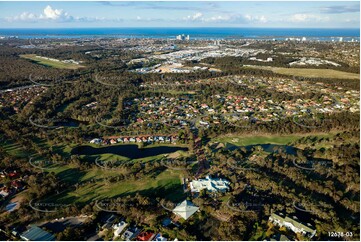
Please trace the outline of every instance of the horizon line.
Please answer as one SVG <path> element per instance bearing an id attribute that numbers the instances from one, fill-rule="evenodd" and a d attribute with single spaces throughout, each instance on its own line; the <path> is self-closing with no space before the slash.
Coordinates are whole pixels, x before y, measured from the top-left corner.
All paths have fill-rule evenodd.
<path id="1" fill-rule="evenodd" d="M 147 26 L 126 27 L 118 27 L 120 26 L 114 27 L 107 26 L 103 27 L 97 27 L 93 26 L 94 27 L 43 27 L 18 27 L 0 28 L 0 30 L 7 29 L 85 29 L 106 28 L 116 28 L 121 29 L 142 28 L 164 28 L 162 29 L 171 28 L 247 28 L 252 29 L 250 28 L 269 29 L 353 29 L 357 30 L 356 29 L 360 30 L 360 27 L 351 27 L 349 28 L 339 27 L 333 28 L 335 27 L 257 27 L 259 26 L 251 27 L 230 27 L 204 26 L 195 27 L 183 26 L 185 27 L 179 26 L 170 27 L 154 26 L 155 27 Z"/>

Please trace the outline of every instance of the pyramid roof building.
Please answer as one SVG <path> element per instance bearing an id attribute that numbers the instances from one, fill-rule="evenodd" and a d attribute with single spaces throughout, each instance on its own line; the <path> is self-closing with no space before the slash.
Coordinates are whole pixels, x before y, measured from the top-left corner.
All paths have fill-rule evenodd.
<path id="1" fill-rule="evenodd" d="M 174 213 L 179 216 L 185 219 L 186 220 L 191 216 L 197 211 L 199 210 L 199 207 L 195 206 L 192 202 L 188 200 L 184 200 L 183 202 L 179 204 L 173 209 L 173 213 Z"/>

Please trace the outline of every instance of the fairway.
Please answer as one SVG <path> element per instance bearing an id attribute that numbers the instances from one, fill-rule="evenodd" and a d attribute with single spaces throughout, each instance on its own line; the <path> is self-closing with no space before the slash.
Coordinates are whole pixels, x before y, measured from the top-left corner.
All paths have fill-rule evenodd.
<path id="1" fill-rule="evenodd" d="M 275 73 L 280 74 L 295 76 L 305 77 L 312 78 L 325 78 L 346 79 L 360 79 L 360 75 L 356 73 L 352 73 L 340 71 L 329 69 L 320 69 L 298 68 L 283 68 L 279 67 L 263 66 L 248 65 L 244 65 L 244 67 L 249 68 L 267 70 L 269 70 Z"/>
<path id="2" fill-rule="evenodd" d="M 10 155 L 16 157 L 22 158 L 26 158 L 30 156 L 31 152 L 25 150 L 21 145 L 14 141 L 3 137 L 4 136 L 0 136 L 0 148 L 4 150 L 3 151 L 8 153 Z"/>
<path id="3" fill-rule="evenodd" d="M 78 64 L 70 63 L 65 63 L 61 61 L 50 60 L 46 59 L 47 57 L 38 56 L 34 54 L 28 54 L 24 55 L 20 55 L 20 57 L 26 59 L 31 60 L 37 63 L 42 65 L 60 69 L 69 69 L 73 70 L 78 69 L 84 67 L 84 66 Z"/>
<path id="4" fill-rule="evenodd" d="M 95 183 L 90 182 L 80 187 L 76 190 L 67 192 L 46 198 L 42 201 L 46 202 L 53 201 L 67 204 L 74 203 L 87 203 L 94 200 L 112 198 L 135 194 L 138 193 L 145 196 L 154 197 L 159 196 L 171 200 L 177 201 L 183 198 L 184 194 L 180 179 L 182 173 L 178 171 L 168 170 L 162 171 L 164 172 L 150 174 L 140 179 L 130 180 L 126 180 L 115 183 L 104 180 L 104 178 L 116 175 L 117 171 L 105 171 L 92 169 L 85 172 L 80 172 L 73 169 L 65 169 L 59 174 L 62 179 L 71 181 L 65 178 L 77 176 L 78 177 L 77 181 L 89 181 L 92 179 L 98 179 Z"/>
<path id="5" fill-rule="evenodd" d="M 257 145 L 260 144 L 267 144 L 286 145 L 302 137 L 310 135 L 310 134 L 297 134 L 293 135 L 267 135 L 247 136 L 241 135 L 237 136 L 235 135 L 229 136 L 225 136 L 214 139 L 215 142 L 228 143 L 230 143 L 239 146 Z M 313 134 L 311 135 L 316 135 L 320 137 L 329 137 L 333 135 L 331 134 Z"/>

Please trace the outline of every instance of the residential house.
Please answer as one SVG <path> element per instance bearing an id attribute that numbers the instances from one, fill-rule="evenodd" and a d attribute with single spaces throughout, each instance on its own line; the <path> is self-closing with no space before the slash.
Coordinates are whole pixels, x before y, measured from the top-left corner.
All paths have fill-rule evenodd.
<path id="1" fill-rule="evenodd" d="M 159 232 L 154 238 L 153 241 L 167 241 L 167 238 L 163 237 Z"/>
<path id="2" fill-rule="evenodd" d="M 112 226 L 114 222 L 114 221 L 117 217 L 116 215 L 112 214 L 106 219 L 106 220 L 102 227 L 102 229 L 110 229 Z"/>
<path id="3" fill-rule="evenodd" d="M 165 218 L 164 220 L 163 218 L 162 225 L 162 226 L 166 227 L 170 225 L 172 222 L 173 221 L 169 218 Z"/>
<path id="4" fill-rule="evenodd" d="M 137 236 L 136 240 L 137 238 L 137 241 L 151 241 L 155 236 L 155 234 L 154 233 L 149 231 L 144 231 L 146 232 L 142 232 Z"/>
<path id="5" fill-rule="evenodd" d="M 121 237 L 123 240 L 128 241 L 129 241 L 137 237 L 137 236 L 140 232 L 142 230 L 138 229 L 135 225 L 134 227 L 129 228 L 125 231 Z"/>
<path id="6" fill-rule="evenodd" d="M 292 240 L 285 235 L 278 233 L 279 234 L 274 234 L 270 239 L 270 241 L 290 241 Z"/>
<path id="7" fill-rule="evenodd" d="M 20 177 L 20 173 L 19 173 L 16 171 L 12 171 L 8 173 L 9 178 L 14 179 Z"/>
<path id="8" fill-rule="evenodd" d="M 90 143 L 95 144 L 101 144 L 102 142 L 102 140 L 98 138 L 95 138 L 91 140 Z"/>
<path id="9" fill-rule="evenodd" d="M 11 182 L 11 186 L 17 190 L 22 190 L 23 188 L 24 187 L 22 182 L 20 181 L 22 180 L 14 180 Z"/>
<path id="10" fill-rule="evenodd" d="M 9 189 L 5 187 L 6 188 L 3 188 L 0 192 L 0 197 L 7 198 L 8 197 L 10 193 Z"/>
<path id="11" fill-rule="evenodd" d="M 29 229 L 20 235 L 20 238 L 26 241 L 55 241 L 55 236 L 48 232 L 42 229 L 37 226 L 33 225 L 31 225 Z"/>
<path id="12" fill-rule="evenodd" d="M 113 225 L 114 233 L 114 237 L 118 237 L 127 226 L 128 224 L 123 221 L 120 222 Z"/>

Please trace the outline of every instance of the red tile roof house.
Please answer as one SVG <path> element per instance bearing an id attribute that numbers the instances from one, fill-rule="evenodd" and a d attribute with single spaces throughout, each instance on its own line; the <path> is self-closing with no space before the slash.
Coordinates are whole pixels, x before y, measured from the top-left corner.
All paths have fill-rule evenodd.
<path id="1" fill-rule="evenodd" d="M 15 180 L 11 182 L 12 187 L 13 187 L 18 190 L 21 190 L 23 187 L 22 183 L 19 181 Z"/>
<path id="2" fill-rule="evenodd" d="M 21 175 L 15 171 L 11 172 L 7 175 L 11 178 L 17 178 Z"/>
<path id="3" fill-rule="evenodd" d="M 177 136 L 172 136 L 171 139 L 172 143 L 177 143 L 175 142 L 179 139 L 178 138 Z"/>
<path id="4" fill-rule="evenodd" d="M 154 233 L 147 231 L 148 232 L 143 232 L 138 235 L 137 238 L 138 241 L 149 241 L 153 239 L 155 235 Z"/>

